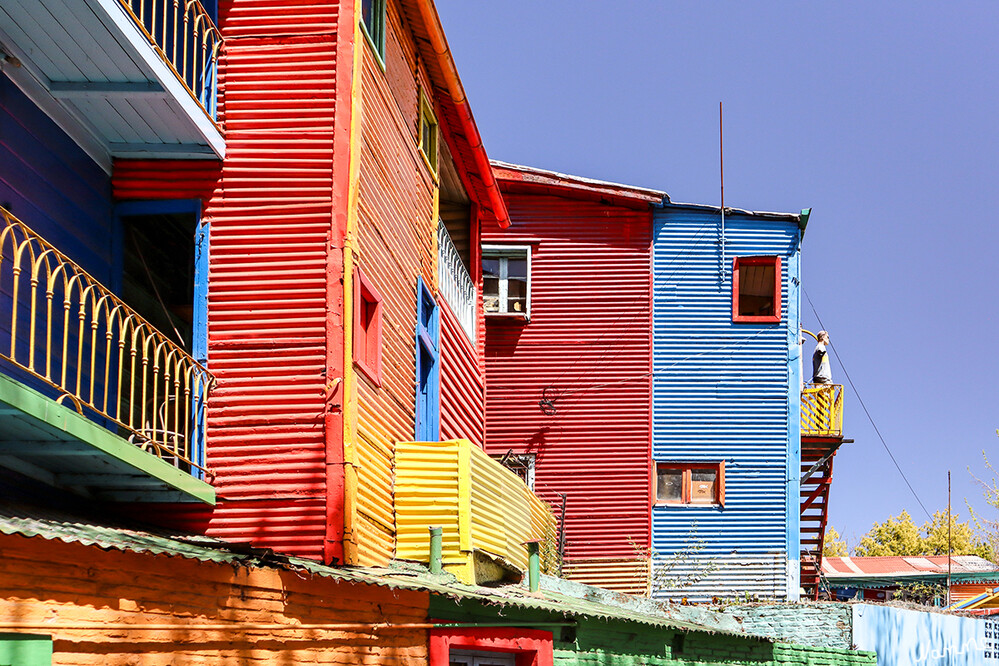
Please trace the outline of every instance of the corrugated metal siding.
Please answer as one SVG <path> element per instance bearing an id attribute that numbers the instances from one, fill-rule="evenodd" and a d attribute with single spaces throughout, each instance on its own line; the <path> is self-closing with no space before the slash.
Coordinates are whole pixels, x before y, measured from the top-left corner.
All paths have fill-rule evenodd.
<path id="1" fill-rule="evenodd" d="M 566 493 L 566 559 L 602 558 L 630 559 L 649 545 L 650 475 L 650 296 L 651 213 L 564 198 L 506 193 L 506 198 L 514 226 L 503 232 L 490 225 L 483 227 L 483 243 L 533 244 L 531 322 L 487 318 L 486 357 L 487 383 L 487 449 L 490 453 L 531 452 L 537 454 L 535 491 L 558 510 L 562 502 L 557 493 Z M 557 415 L 544 415 L 539 407 L 543 389 L 550 386 L 566 392 L 556 403 Z"/>
<path id="2" fill-rule="evenodd" d="M 627 559 L 607 558 L 574 559 L 563 564 L 563 575 L 568 579 L 624 593 L 646 596 L 649 592 L 650 562 L 648 558 Z"/>
<path id="3" fill-rule="evenodd" d="M 367 45 L 362 45 L 364 61 L 361 84 L 360 165 L 358 235 L 358 265 L 383 298 L 382 355 L 382 384 L 379 388 L 359 374 L 358 383 L 358 426 L 356 448 L 358 471 L 357 519 L 355 528 L 360 564 L 383 564 L 393 557 L 395 547 L 392 486 L 392 463 L 396 442 L 412 440 L 415 433 L 415 344 L 417 276 L 422 276 L 427 285 L 436 285 L 434 183 L 418 151 L 410 114 L 416 110 L 401 109 L 400 102 L 413 96 L 394 89 L 401 86 L 416 89 L 414 77 L 387 79 Z M 395 50 L 413 51 L 411 35 L 401 28 L 397 6 L 390 2 L 386 61 L 394 62 L 403 57 Z"/>
<path id="4" fill-rule="evenodd" d="M 395 505 L 398 534 L 398 558 L 425 561 L 429 558 L 429 526 L 442 525 L 444 563 L 464 582 L 473 583 L 475 574 L 473 552 L 480 551 L 501 559 L 522 570 L 527 570 L 528 558 L 525 541 L 553 536 L 556 521 L 544 505 L 526 487 L 519 477 L 488 456 L 482 449 L 466 440 L 428 443 L 401 443 L 397 444 Z"/>
<path id="5" fill-rule="evenodd" d="M 725 507 L 654 507 L 653 512 L 653 546 L 661 557 L 686 553 L 672 577 L 698 573 L 699 582 L 686 589 L 660 592 L 698 598 L 748 593 L 783 596 L 789 558 L 798 559 L 787 550 L 787 507 L 788 431 L 798 426 L 788 415 L 789 365 L 788 325 L 797 330 L 796 309 L 789 307 L 789 283 L 798 276 L 798 229 L 793 223 L 740 216 L 726 217 L 726 254 L 719 280 L 718 212 L 668 207 L 656 213 L 654 249 L 654 454 L 656 461 L 725 461 Z M 733 256 L 781 255 L 783 264 L 783 320 L 779 324 L 734 324 L 731 320 L 731 270 Z M 798 490 L 796 480 L 791 487 L 796 503 Z M 690 548 L 698 540 L 704 547 Z"/>
<path id="6" fill-rule="evenodd" d="M 445 299 L 439 298 L 441 316 L 441 439 L 467 439 L 479 446 L 483 445 L 485 437 L 484 377 L 478 361 L 478 353 L 468 338 L 460 323 L 451 311 Z"/>
<path id="7" fill-rule="evenodd" d="M 12 213 L 108 286 L 113 286 L 110 178 L 77 145 L 6 77 L 0 77 L 0 200 Z"/>
<path id="8" fill-rule="evenodd" d="M 335 89 L 336 3 L 235 0 L 224 8 L 222 26 L 227 42 L 220 73 L 223 96 L 220 114 L 226 129 L 228 153 L 219 179 L 204 163 L 186 163 L 164 171 L 161 163 L 117 166 L 116 193 L 139 198 L 170 198 L 211 191 L 204 213 L 212 225 L 209 300 L 209 365 L 219 383 L 209 402 L 207 465 L 217 473 L 214 483 L 222 500 L 206 526 L 208 534 L 238 541 L 246 540 L 292 554 L 321 560 L 326 520 L 339 521 L 338 508 L 325 506 L 326 458 L 323 416 L 325 409 L 326 245 L 332 226 L 332 124 Z M 295 34 L 278 38 L 283 29 Z"/>

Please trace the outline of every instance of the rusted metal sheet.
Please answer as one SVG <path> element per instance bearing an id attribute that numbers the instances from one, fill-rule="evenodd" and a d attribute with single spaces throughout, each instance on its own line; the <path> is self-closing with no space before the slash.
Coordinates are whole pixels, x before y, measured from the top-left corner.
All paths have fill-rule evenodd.
<path id="1" fill-rule="evenodd" d="M 650 274 L 651 212 L 575 198 L 568 187 L 561 197 L 522 191 L 505 193 L 514 226 L 504 232 L 489 224 L 483 226 L 483 244 L 531 245 L 531 320 L 487 316 L 486 357 L 487 451 L 494 454 L 532 453 L 536 456 L 535 491 L 558 510 L 565 495 L 566 558 L 570 560 L 601 558 L 633 559 L 650 545 L 650 449 Z"/>
<path id="2" fill-rule="evenodd" d="M 437 285 L 434 240 L 436 232 L 435 183 L 418 150 L 409 108 L 404 112 L 397 100 L 404 96 L 397 88 L 406 85 L 412 95 L 417 86 L 415 78 L 387 80 L 367 45 L 362 45 L 364 62 L 361 83 L 360 160 L 357 265 L 382 296 L 381 382 L 379 386 L 358 372 L 357 440 L 356 444 L 357 486 L 355 532 L 360 564 L 382 564 L 392 558 L 395 547 L 392 486 L 392 463 L 396 441 L 410 441 L 415 435 L 415 349 L 417 277 L 422 276 L 427 285 Z M 389 16 L 386 61 L 398 61 L 414 51 L 411 36 L 403 30 L 393 4 L 389 2 Z M 409 72 L 417 64 L 411 61 Z"/>
<path id="3" fill-rule="evenodd" d="M 521 479 L 466 439 L 440 442 L 398 443 L 396 454 L 396 480 L 395 507 L 398 538 L 396 557 L 426 562 L 429 557 L 428 527 L 442 525 L 444 563 L 462 582 L 475 583 L 475 551 L 482 552 L 525 571 L 528 563 L 525 541 L 549 537 L 555 532 L 555 519 L 545 505 L 526 487 Z"/>
<path id="4" fill-rule="evenodd" d="M 457 318 L 453 313 L 445 299 L 439 299 L 441 318 L 441 437 L 447 439 L 468 439 L 479 446 L 483 446 L 485 431 L 484 400 L 484 377 L 478 361 L 477 350 L 473 346 Z"/>
<path id="5" fill-rule="evenodd" d="M 645 596 L 649 595 L 650 573 L 650 560 L 646 558 L 621 559 L 617 558 L 586 558 L 566 561 L 563 565 L 563 573 L 566 578 L 587 584 L 625 593 Z"/>
<path id="6" fill-rule="evenodd" d="M 327 246 L 332 228 L 332 123 L 335 89 L 336 3 L 235 0 L 223 8 L 221 23 L 227 46 L 220 73 L 222 100 L 219 116 L 226 129 L 228 153 L 220 172 L 199 162 L 176 164 L 168 171 L 162 165 L 117 163 L 115 193 L 130 198 L 178 198 L 195 194 L 206 199 L 205 217 L 211 221 L 208 364 L 219 383 L 209 402 L 207 464 L 216 474 L 214 484 L 223 500 L 212 516 L 190 515 L 192 527 L 201 524 L 213 536 L 271 547 L 281 551 L 321 560 L 326 524 L 341 522 L 339 504 L 326 505 L 327 457 L 324 427 L 327 305 L 326 292 Z"/>

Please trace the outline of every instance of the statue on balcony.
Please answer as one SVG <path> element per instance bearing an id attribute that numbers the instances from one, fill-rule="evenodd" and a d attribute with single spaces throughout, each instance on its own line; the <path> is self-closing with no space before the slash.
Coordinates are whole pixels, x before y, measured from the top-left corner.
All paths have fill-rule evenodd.
<path id="1" fill-rule="evenodd" d="M 827 331 L 818 331 L 816 338 L 817 342 L 812 357 L 813 373 L 812 384 L 827 384 L 832 383 L 831 370 L 831 366 L 828 353 L 826 348 L 829 343 L 829 336 Z"/>

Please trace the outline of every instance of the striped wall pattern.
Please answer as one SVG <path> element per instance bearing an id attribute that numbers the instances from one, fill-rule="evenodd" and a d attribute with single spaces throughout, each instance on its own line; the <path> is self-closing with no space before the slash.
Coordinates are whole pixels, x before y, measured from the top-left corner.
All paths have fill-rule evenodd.
<path id="1" fill-rule="evenodd" d="M 211 222 L 208 362 L 219 383 L 209 402 L 207 465 L 218 474 L 213 481 L 221 501 L 211 515 L 188 508 L 173 510 L 164 519 L 232 541 L 248 541 L 286 553 L 322 560 L 327 525 L 342 523 L 339 503 L 327 503 L 327 457 L 324 422 L 326 407 L 327 246 L 332 227 L 333 105 L 335 101 L 337 3 L 299 0 L 234 0 L 223 5 L 220 22 L 227 43 L 220 67 L 220 120 L 225 128 L 228 155 L 220 171 L 216 163 L 117 162 L 114 187 L 118 196 L 137 199 L 185 198 L 194 193 L 206 200 L 204 217 Z"/>
<path id="2" fill-rule="evenodd" d="M 481 447 L 485 440 L 485 378 L 479 362 L 479 355 L 475 344 L 470 341 L 458 319 L 451 310 L 446 300 L 442 296 L 438 299 L 441 315 L 441 439 L 467 439 Z"/>
<path id="3" fill-rule="evenodd" d="M 794 222 L 736 215 L 726 216 L 726 245 L 724 261 L 719 258 L 719 215 L 717 210 L 668 206 L 656 212 L 654 231 L 654 342 L 653 455 L 657 462 L 725 462 L 725 507 L 653 507 L 653 548 L 660 561 L 680 560 L 674 573 L 660 575 L 655 595 L 703 599 L 747 593 L 779 598 L 797 590 L 797 485 L 798 445 L 798 413 L 790 413 L 798 399 L 797 346 L 789 344 L 798 334 L 797 295 L 799 230 Z M 783 263 L 782 291 L 783 315 L 781 324 L 733 324 L 731 274 L 733 256 L 780 255 Z M 677 579 L 694 583 L 681 590 L 668 588 Z"/>
<path id="4" fill-rule="evenodd" d="M 503 232 L 490 225 L 483 227 L 483 244 L 532 245 L 532 311 L 530 321 L 487 316 L 486 355 L 487 452 L 536 454 L 535 491 L 560 514 L 563 492 L 566 498 L 566 562 L 570 572 L 576 560 L 589 562 L 586 582 L 619 586 L 644 586 L 646 577 L 636 574 L 631 582 L 624 582 L 616 563 L 601 573 L 592 568 L 596 557 L 609 562 L 640 558 L 649 547 L 650 477 L 650 212 L 555 196 L 506 192 L 505 196 L 514 225 Z M 544 414 L 538 403 L 549 386 L 549 397 L 556 397 L 554 414 Z"/>
<path id="5" fill-rule="evenodd" d="M 379 387 L 358 373 L 358 398 L 356 456 L 358 471 L 355 529 L 360 564 L 384 564 L 393 557 L 395 545 L 392 466 L 396 441 L 411 441 L 415 434 L 415 340 L 418 276 L 435 290 L 437 280 L 436 251 L 435 183 L 416 146 L 417 82 L 411 74 L 416 66 L 412 37 L 404 27 L 396 3 L 389 1 L 386 43 L 386 72 L 381 69 L 367 43 L 358 46 L 364 51 L 361 89 L 359 205 L 357 235 L 357 264 L 382 296 L 382 381 Z M 400 77 L 399 71 L 411 73 Z"/>

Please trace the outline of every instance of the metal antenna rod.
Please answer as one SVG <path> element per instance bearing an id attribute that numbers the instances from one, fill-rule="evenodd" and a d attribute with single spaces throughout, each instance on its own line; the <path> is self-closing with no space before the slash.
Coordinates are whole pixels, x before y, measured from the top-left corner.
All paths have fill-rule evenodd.
<path id="1" fill-rule="evenodd" d="M 719 280 L 724 282 L 725 264 L 725 251 L 726 247 L 725 226 L 724 180 L 724 160 L 723 137 L 723 111 L 722 102 L 719 102 L 719 137 L 720 159 L 720 183 L 721 205 L 720 246 L 719 273 Z"/>

